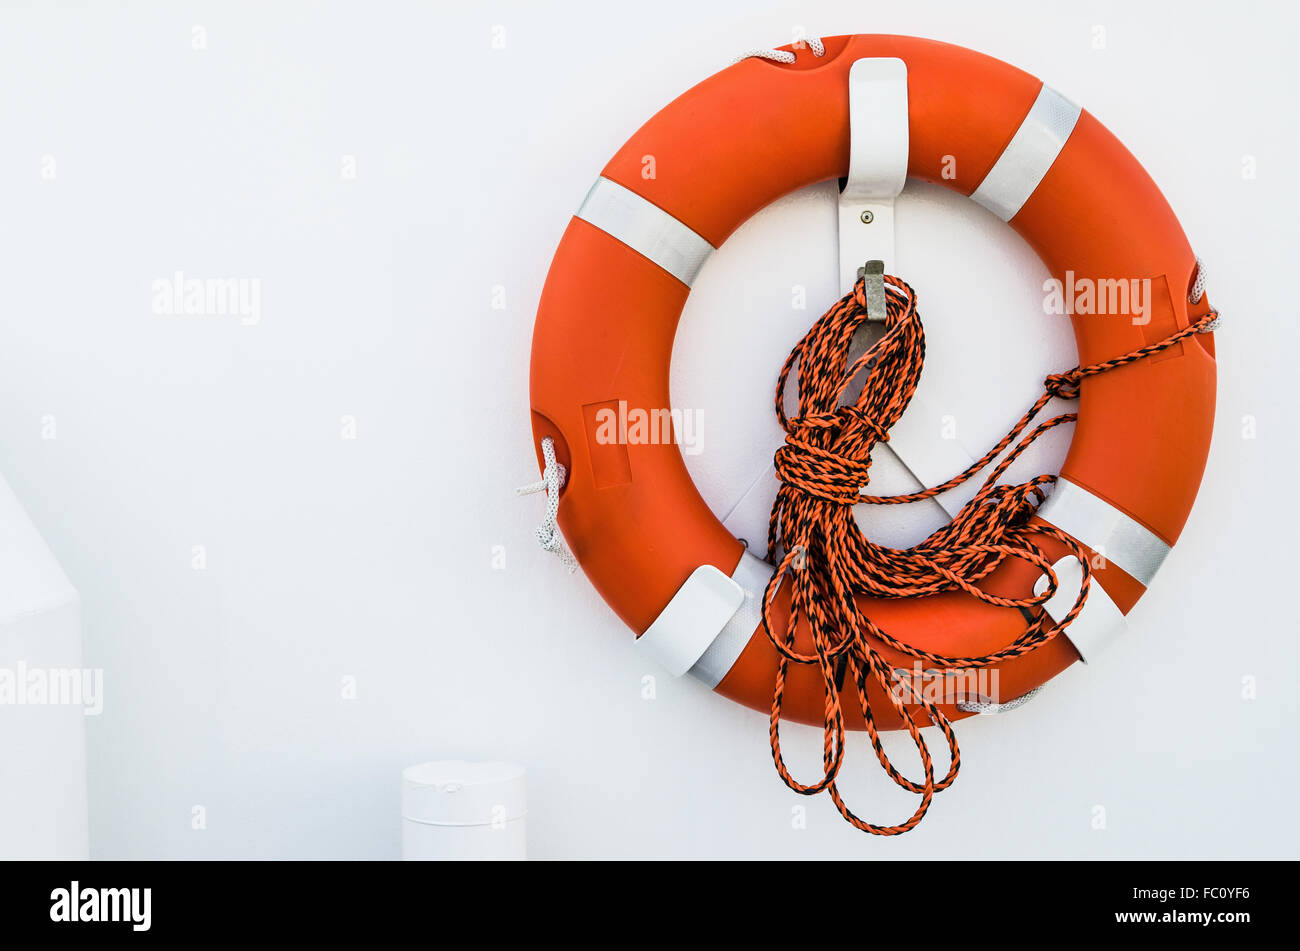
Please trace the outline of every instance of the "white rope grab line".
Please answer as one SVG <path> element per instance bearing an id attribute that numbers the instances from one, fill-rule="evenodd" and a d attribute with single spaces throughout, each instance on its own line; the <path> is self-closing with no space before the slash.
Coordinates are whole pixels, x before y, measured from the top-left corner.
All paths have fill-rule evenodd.
<path id="1" fill-rule="evenodd" d="M 965 713 L 975 713 L 981 715 L 994 715 L 1008 712 L 1027 703 L 1035 696 L 1043 690 L 1043 686 L 1039 686 L 1018 697 L 1004 703 L 1000 703 L 985 699 L 969 701 L 960 701 L 955 704 L 958 710 Z"/>
<path id="2" fill-rule="evenodd" d="M 578 565 L 576 558 L 565 544 L 558 527 L 558 511 L 560 491 L 566 480 L 566 469 L 556 458 L 553 438 L 544 436 L 541 444 L 544 462 L 542 478 L 536 482 L 516 489 L 516 496 L 525 496 L 545 491 L 547 496 L 547 506 L 542 522 L 535 531 L 541 549 L 557 555 L 570 574 L 574 573 Z"/>
<path id="3" fill-rule="evenodd" d="M 793 52 L 780 50 L 773 48 L 759 48 L 747 51 L 738 56 L 733 60 L 733 64 L 752 57 L 762 58 L 781 63 L 789 64 L 796 62 L 796 56 Z M 814 36 L 796 41 L 796 45 L 800 43 L 806 44 L 817 58 L 825 55 L 825 47 L 820 37 Z"/>
<path id="4" fill-rule="evenodd" d="M 1193 284 L 1188 294 L 1188 302 L 1194 304 L 1198 303 L 1204 297 L 1207 277 L 1207 270 L 1199 255 L 1196 259 L 1196 269 Z M 1215 318 L 1201 331 L 1206 333 L 1216 331 L 1219 327 L 1221 319 L 1216 313 Z"/>

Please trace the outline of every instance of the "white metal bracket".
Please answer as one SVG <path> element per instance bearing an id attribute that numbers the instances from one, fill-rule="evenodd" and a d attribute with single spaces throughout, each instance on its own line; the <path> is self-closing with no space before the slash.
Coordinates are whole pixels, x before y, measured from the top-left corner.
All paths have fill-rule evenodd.
<path id="1" fill-rule="evenodd" d="M 895 248 L 894 205 L 906 182 L 909 153 L 907 65 L 898 58 L 862 58 L 852 64 L 849 75 L 850 161 L 848 177 L 839 197 L 839 266 L 841 295 L 850 292 L 865 266 L 868 278 L 882 271 L 868 262 L 883 262 L 883 273 L 899 273 Z M 941 483 L 967 468 L 975 461 L 956 439 L 942 438 L 943 407 L 930 396 L 924 385 L 918 389 L 898 423 L 891 429 L 889 442 L 877 444 L 876 451 L 893 454 L 924 487 Z M 958 512 L 963 500 L 943 494 L 934 499 L 951 516 Z M 868 311 L 871 322 L 884 321 L 883 306 L 872 307 L 874 283 L 868 294 Z"/>
<path id="2" fill-rule="evenodd" d="M 839 269 L 841 293 L 847 293 L 856 282 L 860 270 L 868 260 L 882 260 L 887 270 L 895 265 L 894 240 L 894 203 L 906 183 L 909 151 L 907 68 L 903 60 L 895 58 L 862 58 L 852 64 L 849 74 L 850 156 L 848 177 L 839 197 Z M 871 314 L 873 320 L 883 320 L 884 315 Z"/>
<path id="3" fill-rule="evenodd" d="M 872 269 L 872 290 L 884 291 L 877 283 L 881 274 L 900 273 L 895 250 L 894 205 L 906 182 L 909 154 L 909 113 L 906 63 L 898 58 L 863 58 L 853 62 L 849 72 L 850 159 L 847 179 L 838 199 L 838 254 L 840 294 L 849 293 L 869 261 L 882 263 Z M 939 484 L 968 468 L 975 460 L 956 439 L 943 438 L 945 408 L 932 395 L 925 376 L 903 416 L 891 430 L 889 443 L 878 443 L 874 451 L 894 457 L 923 487 Z M 737 536 L 746 537 L 752 551 L 762 554 L 768 514 L 780 483 L 770 462 L 722 521 Z M 870 330 L 885 319 L 880 295 L 868 302 L 869 322 L 863 326 L 849 354 L 850 362 L 869 345 Z M 955 492 L 940 495 L 933 500 L 951 517 L 959 511 L 963 499 Z"/>

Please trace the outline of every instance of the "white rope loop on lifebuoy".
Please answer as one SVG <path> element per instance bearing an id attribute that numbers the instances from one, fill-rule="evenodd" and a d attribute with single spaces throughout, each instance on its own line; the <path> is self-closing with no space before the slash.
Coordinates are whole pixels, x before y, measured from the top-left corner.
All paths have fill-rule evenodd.
<path id="1" fill-rule="evenodd" d="M 980 715 L 995 715 L 1011 711 L 1025 704 L 1042 691 L 1044 686 L 1039 686 L 1018 697 L 1004 703 L 995 702 L 991 700 L 961 701 L 955 705 L 958 710 L 965 713 L 972 713 Z"/>
<path id="2" fill-rule="evenodd" d="M 1207 276 L 1207 270 L 1201 258 L 1196 256 L 1196 268 L 1192 286 L 1188 294 L 1188 303 L 1195 304 L 1199 303 L 1205 295 Z M 1219 327 L 1221 318 L 1216 310 L 1215 318 L 1202 329 L 1202 333 L 1215 332 Z"/>
<path id="3" fill-rule="evenodd" d="M 547 507 L 542 521 L 536 530 L 536 536 L 541 548 L 558 556 L 571 575 L 577 570 L 578 562 L 566 545 L 558 527 L 558 511 L 560 491 L 565 483 L 567 474 L 564 466 L 557 461 L 553 438 L 548 436 L 543 438 L 541 445 L 544 462 L 542 478 L 536 482 L 516 489 L 516 495 L 523 496 L 545 491 L 547 498 Z"/>
<path id="4" fill-rule="evenodd" d="M 779 63 L 790 64 L 796 61 L 796 53 L 772 48 L 759 48 L 744 52 L 733 60 L 733 64 L 752 57 L 767 59 Z M 814 56 L 821 57 L 825 55 L 825 47 L 820 37 L 814 36 L 805 38 L 795 42 L 806 44 L 811 50 Z"/>

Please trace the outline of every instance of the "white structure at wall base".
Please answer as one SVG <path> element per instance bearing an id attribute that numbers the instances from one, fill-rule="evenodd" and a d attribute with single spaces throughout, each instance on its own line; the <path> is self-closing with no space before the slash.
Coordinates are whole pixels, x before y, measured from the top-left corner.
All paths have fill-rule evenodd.
<path id="1" fill-rule="evenodd" d="M 525 768 L 507 763 L 452 760 L 423 763 L 404 769 L 402 788 L 402 847 L 404 860 L 521 860 L 526 858 L 525 818 L 526 814 Z"/>
<path id="2" fill-rule="evenodd" d="M 82 647 L 78 595 L 6 482 L 0 477 L 0 756 L 0 859 L 84 859 L 88 857 L 88 821 L 85 729 L 86 709 L 103 700 L 98 691 L 102 683 L 82 669 Z"/>

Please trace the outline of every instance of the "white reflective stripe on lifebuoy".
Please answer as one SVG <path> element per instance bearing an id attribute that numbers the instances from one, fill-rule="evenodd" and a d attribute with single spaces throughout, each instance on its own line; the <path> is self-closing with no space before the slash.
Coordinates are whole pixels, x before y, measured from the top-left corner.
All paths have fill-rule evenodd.
<path id="1" fill-rule="evenodd" d="M 1079 614 L 1063 632 L 1079 653 L 1084 662 L 1094 659 L 1126 630 L 1126 618 L 1094 575 L 1089 588 L 1089 594 Z M 1066 556 L 1051 566 L 1057 577 L 1058 587 L 1056 594 L 1041 605 L 1058 624 L 1076 604 L 1082 585 L 1083 571 L 1079 560 L 1073 556 Z M 1035 584 L 1034 593 L 1041 594 L 1048 586 L 1048 576 L 1043 573 Z"/>
<path id="2" fill-rule="evenodd" d="M 650 626 L 637 640 L 637 645 L 674 676 L 681 676 L 693 667 L 744 601 L 744 593 L 739 584 L 713 565 L 701 565 L 695 569 Z"/>
<path id="3" fill-rule="evenodd" d="M 665 211 L 629 189 L 600 176 L 592 186 L 576 215 L 605 232 L 650 260 L 689 287 L 693 282 L 704 262 L 715 249 L 706 239 Z"/>
<path id="4" fill-rule="evenodd" d="M 1044 84 L 1030 110 L 1002 154 L 970 197 L 1005 221 L 1014 217 L 1037 188 L 1058 157 L 1081 115 L 1081 108 Z"/>
<path id="5" fill-rule="evenodd" d="M 731 578 L 743 591 L 743 600 L 732 616 L 716 635 L 711 643 L 689 672 L 712 689 L 718 685 L 732 668 L 761 624 L 762 618 L 762 599 L 775 568 L 767 562 L 745 550 Z"/>
<path id="6" fill-rule="evenodd" d="M 1106 501 L 1064 478 L 1058 478 L 1051 495 L 1037 510 L 1037 515 L 1068 534 L 1104 558 L 1112 562 L 1147 588 L 1170 551 L 1170 546 L 1144 526 Z"/>
<path id="7" fill-rule="evenodd" d="M 638 646 L 675 677 L 689 672 L 714 688 L 731 669 L 761 621 L 761 598 L 774 570 L 771 565 L 745 551 L 731 577 L 712 565 L 697 567 L 637 642 Z"/>

